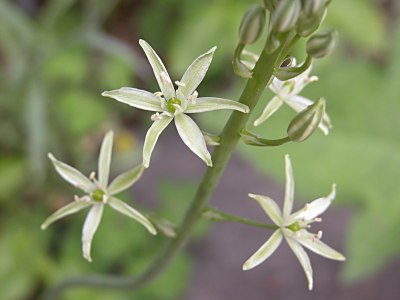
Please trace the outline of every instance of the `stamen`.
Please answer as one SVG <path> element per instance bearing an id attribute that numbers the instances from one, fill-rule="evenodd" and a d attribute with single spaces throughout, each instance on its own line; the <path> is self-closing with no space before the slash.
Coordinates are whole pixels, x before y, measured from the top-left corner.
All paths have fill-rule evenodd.
<path id="1" fill-rule="evenodd" d="M 163 95 L 164 94 L 160 91 L 156 92 L 153 94 L 157 97 L 162 97 Z"/>
<path id="2" fill-rule="evenodd" d="M 108 199 L 109 198 L 105 195 L 103 195 L 102 200 L 103 203 L 106 204 Z"/>
<path id="3" fill-rule="evenodd" d="M 196 91 L 194 91 L 188 98 L 189 101 L 193 104 L 195 104 L 198 96 L 198 92 Z"/>
<path id="4" fill-rule="evenodd" d="M 179 81 L 175 81 L 175 84 L 179 87 L 184 87 L 187 85 L 184 83 Z"/>
<path id="5" fill-rule="evenodd" d="M 91 198 L 90 197 L 86 195 L 87 196 L 82 197 L 81 199 L 86 202 L 90 202 L 91 200 Z"/>
<path id="6" fill-rule="evenodd" d="M 75 202 L 79 201 L 80 198 L 78 197 L 80 196 L 74 195 L 74 201 L 77 201 Z"/>
<path id="7" fill-rule="evenodd" d="M 320 79 L 316 76 L 312 76 L 308 78 L 307 82 L 311 83 L 314 82 L 318 81 Z"/>
<path id="8" fill-rule="evenodd" d="M 318 217 L 316 218 L 314 218 L 314 222 L 322 222 L 322 218 Z"/>
<path id="9" fill-rule="evenodd" d="M 321 239 L 323 234 L 324 233 L 320 230 L 319 232 L 318 230 L 317 237 L 319 239 Z"/>
<path id="10" fill-rule="evenodd" d="M 175 108 L 175 113 L 178 112 L 183 112 L 183 110 L 179 104 L 173 104 L 173 105 Z"/>
<path id="11" fill-rule="evenodd" d="M 151 116 L 151 120 L 154 121 L 161 120 L 163 118 L 162 115 L 161 116 L 158 112 L 156 113 Z"/>
<path id="12" fill-rule="evenodd" d="M 92 171 L 89 176 L 90 179 L 94 181 L 96 181 L 96 172 L 94 171 Z"/>

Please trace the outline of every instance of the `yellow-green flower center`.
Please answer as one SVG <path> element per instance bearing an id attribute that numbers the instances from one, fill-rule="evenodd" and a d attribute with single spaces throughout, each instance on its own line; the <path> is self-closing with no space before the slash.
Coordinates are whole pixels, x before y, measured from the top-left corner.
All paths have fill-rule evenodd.
<path id="1" fill-rule="evenodd" d="M 287 228 L 294 232 L 296 232 L 302 229 L 302 228 L 298 222 L 294 222 L 296 223 L 292 223 L 291 225 L 287 226 Z"/>
<path id="2" fill-rule="evenodd" d="M 180 106 L 182 105 L 182 101 L 179 99 L 174 97 L 174 98 L 169 99 L 167 102 L 167 108 L 170 112 L 174 113 L 176 111 L 176 107 L 173 105 L 176 104 Z"/>
<path id="3" fill-rule="evenodd" d="M 104 191 L 100 189 L 96 189 L 96 190 L 92 192 L 91 197 L 94 201 L 101 202 L 103 201 Z"/>

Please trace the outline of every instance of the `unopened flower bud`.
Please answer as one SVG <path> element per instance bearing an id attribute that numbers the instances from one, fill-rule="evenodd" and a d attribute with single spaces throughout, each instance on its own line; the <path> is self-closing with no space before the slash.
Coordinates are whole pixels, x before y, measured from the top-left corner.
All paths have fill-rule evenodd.
<path id="1" fill-rule="evenodd" d="M 322 119 L 325 112 L 325 101 L 322 97 L 320 99 L 302 111 L 293 119 L 289 125 L 287 130 L 288 136 L 292 141 L 297 142 L 301 142 L 309 138 L 318 127 Z"/>
<path id="2" fill-rule="evenodd" d="M 239 34 L 240 42 L 244 44 L 251 44 L 255 42 L 259 37 L 265 25 L 265 21 L 266 17 L 264 7 L 257 5 L 252 5 L 246 12 L 241 22 L 239 30 Z"/>
<path id="3" fill-rule="evenodd" d="M 302 0 L 303 7 L 302 10 L 302 16 L 306 17 L 307 18 L 317 17 L 321 14 L 319 13 L 324 10 L 326 6 L 326 0 Z"/>
<path id="4" fill-rule="evenodd" d="M 265 8 L 269 10 L 271 12 L 275 9 L 277 4 L 277 0 L 264 0 L 264 4 Z"/>
<path id="5" fill-rule="evenodd" d="M 337 35 L 336 31 L 332 30 L 328 31 L 325 31 L 320 33 L 313 36 L 307 41 L 306 48 L 307 53 L 310 57 L 315 58 L 321 58 L 331 53 L 334 48 L 336 44 L 337 39 Z"/>
<path id="6" fill-rule="evenodd" d="M 273 12 L 271 18 L 271 30 L 274 32 L 285 32 L 291 29 L 296 25 L 301 9 L 301 0 L 280 0 L 277 5 L 275 10 Z"/>

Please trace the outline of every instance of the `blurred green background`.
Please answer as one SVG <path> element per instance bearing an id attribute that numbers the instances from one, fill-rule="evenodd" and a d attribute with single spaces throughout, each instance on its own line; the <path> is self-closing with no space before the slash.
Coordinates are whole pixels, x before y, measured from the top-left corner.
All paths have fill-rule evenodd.
<path id="1" fill-rule="evenodd" d="M 194 57 L 215 45 L 219 47 L 206 79 L 199 89 L 200 93 L 237 99 L 245 82 L 232 74 L 230 61 L 237 41 L 237 33 L 242 14 L 253 1 L 211 0 L 156 0 L 150 1 L 0 0 L 0 300 L 36 299 L 45 288 L 69 275 L 93 273 L 137 274 L 162 247 L 165 238 L 152 239 L 136 224 L 111 213 L 103 219 L 94 247 L 101 258 L 89 266 L 82 258 L 80 250 L 80 230 L 84 214 L 59 222 L 43 233 L 38 228 L 46 216 L 72 199 L 74 191 L 55 174 L 45 155 L 50 151 L 70 164 L 89 171 L 95 168 L 99 146 L 104 132 L 111 128 L 117 133 L 113 164 L 115 173 L 141 161 L 141 140 L 150 122 L 148 114 L 100 97 L 102 91 L 128 85 L 156 91 L 156 84 L 137 42 L 143 37 L 161 54 L 173 78 L 179 78 Z M 320 76 L 320 82 L 309 85 L 302 94 L 313 99 L 324 96 L 334 127 L 327 138 L 319 132 L 307 142 L 270 150 L 240 146 L 240 154 L 255 168 L 282 181 L 282 156 L 289 152 L 296 164 L 297 195 L 306 198 L 326 193 L 326 187 L 335 181 L 338 185 L 337 205 L 346 206 L 354 212 L 346 236 L 345 252 L 348 259 L 341 272 L 342 278 L 350 283 L 373 275 L 400 253 L 400 29 L 398 0 L 333 0 L 323 27 L 338 29 L 341 41 L 333 55 L 315 63 L 313 74 Z M 192 268 L 192 258 L 184 253 L 157 282 L 139 293 L 136 299 L 178 299 L 185 290 Z M 161 204 L 155 208 L 160 214 L 177 222 L 195 188 L 195 183 L 179 184 L 183 189 L 178 198 L 175 192 L 176 183 L 165 181 L 155 186 Z M 289 109 L 283 109 L 255 131 L 271 138 L 282 137 L 294 113 Z M 210 131 L 219 132 L 227 113 L 212 113 L 198 120 Z M 89 299 L 93 294 L 89 291 L 72 291 L 64 299 Z M 258 115 L 272 95 L 267 90 L 252 119 Z M 96 294 L 96 299 L 116 299 L 113 293 Z M 304 58 L 303 47 L 296 48 L 297 58 Z M 261 42 L 250 49 L 257 51 L 262 46 Z M 208 231 L 204 227 L 196 236 L 201 236 Z M 135 239 L 125 238 L 127 230 Z M 127 193 L 124 200 L 136 196 Z M 117 299 L 128 299 L 121 293 Z"/>

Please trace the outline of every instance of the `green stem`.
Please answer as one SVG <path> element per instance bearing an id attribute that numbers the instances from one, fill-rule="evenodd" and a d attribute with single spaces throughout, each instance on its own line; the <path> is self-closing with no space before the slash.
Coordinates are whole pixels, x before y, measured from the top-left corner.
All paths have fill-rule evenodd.
<path id="1" fill-rule="evenodd" d="M 262 138 L 250 132 L 245 129 L 242 129 L 240 133 L 243 140 L 247 145 L 257 146 L 264 147 L 268 146 L 269 147 L 273 147 L 282 145 L 291 141 L 289 137 L 285 137 L 280 139 L 272 139 L 274 140 Z"/>
<path id="2" fill-rule="evenodd" d="M 279 229 L 279 226 L 278 226 L 274 224 L 262 223 L 258 222 L 245 218 L 240 217 L 235 215 L 229 214 L 213 208 L 206 208 L 202 215 L 205 219 L 215 222 L 224 222 L 224 221 L 240 223 L 252 226 L 266 228 L 266 229 L 275 230 Z"/>
<path id="3" fill-rule="evenodd" d="M 146 285 L 160 275 L 188 241 L 210 198 L 217 186 L 224 170 L 240 138 L 240 130 L 245 127 L 250 115 L 234 111 L 231 115 L 222 132 L 220 146 L 216 147 L 212 156 L 213 168 L 208 168 L 199 186 L 195 196 L 188 209 L 181 224 L 180 229 L 175 239 L 170 240 L 165 249 L 142 274 L 136 277 L 114 276 L 100 276 L 78 277 L 68 279 L 62 282 L 49 291 L 43 298 L 47 300 L 57 299 L 64 289 L 81 286 L 114 289 L 125 289 L 134 290 Z M 280 53 L 279 49 L 269 55 L 264 49 L 253 71 L 253 78 L 249 79 L 239 101 L 249 107 L 251 112 L 257 103 L 270 79 L 272 75 L 276 61 Z"/>
<path id="4" fill-rule="evenodd" d="M 286 44 L 283 48 L 283 50 L 280 54 L 277 60 L 277 67 L 279 67 L 281 63 L 286 57 L 295 44 L 298 42 L 301 37 L 301 36 L 296 33 L 295 35 L 287 40 Z"/>

